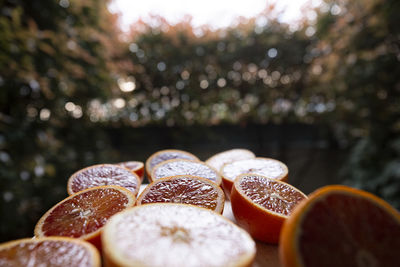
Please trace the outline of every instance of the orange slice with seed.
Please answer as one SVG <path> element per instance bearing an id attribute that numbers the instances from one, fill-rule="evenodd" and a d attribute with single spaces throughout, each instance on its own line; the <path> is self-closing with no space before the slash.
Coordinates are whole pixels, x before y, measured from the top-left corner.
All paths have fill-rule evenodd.
<path id="1" fill-rule="evenodd" d="M 157 180 L 148 185 L 140 195 L 137 200 L 137 205 L 162 202 L 167 203 L 179 203 L 195 205 L 200 207 L 207 208 L 219 213 L 223 213 L 224 204 L 225 200 L 223 191 L 219 186 L 209 180 L 199 177 L 188 175 L 180 175 L 178 176 L 174 176 Z"/>
<path id="2" fill-rule="evenodd" d="M 180 159 L 171 160 L 165 161 L 159 164 L 154 167 L 151 176 L 153 181 L 162 178 L 179 175 L 191 175 L 201 177 L 209 180 L 215 183 L 220 186 L 222 180 L 220 174 L 213 168 L 202 162 L 198 161 L 186 160 Z"/>
<path id="3" fill-rule="evenodd" d="M 144 175 L 144 166 L 143 162 L 137 161 L 125 161 L 127 162 L 122 162 L 115 164 L 117 165 L 128 169 L 139 177 L 141 183 L 142 181 L 143 183 Z"/>
<path id="4" fill-rule="evenodd" d="M 115 215 L 107 222 L 102 235 L 103 253 L 105 266 L 161 266 L 165 267 L 174 266 L 250 266 L 255 256 L 255 243 L 247 232 L 243 230 L 221 215 L 207 209 L 185 204 L 156 203 L 138 206 Z"/>
<path id="5" fill-rule="evenodd" d="M 146 169 L 146 174 L 149 180 L 149 181 L 153 181 L 151 176 L 153 168 L 158 164 L 165 161 L 173 159 L 181 159 L 194 160 L 199 161 L 199 159 L 194 155 L 188 152 L 182 150 L 172 149 L 166 149 L 168 150 L 164 150 L 158 151 L 150 156 L 146 161 L 145 165 Z"/>
<path id="6" fill-rule="evenodd" d="M 123 167 L 112 164 L 101 164 L 97 165 L 94 165 L 83 169 L 76 172 L 69 178 L 67 186 L 67 190 L 70 195 L 86 189 L 98 186 L 109 185 L 115 185 L 123 187 L 129 190 L 136 196 L 138 193 L 141 184 L 140 179 L 138 176 L 127 169 Z"/>
<path id="7" fill-rule="evenodd" d="M 21 239 L 0 244 L 0 266 L 43 266 L 62 267 L 66 266 L 89 267 L 101 267 L 101 262 L 99 253 L 95 247 L 89 243 L 81 240 L 64 237 L 46 237 L 33 239 L 31 238 Z"/>
<path id="8" fill-rule="evenodd" d="M 223 181 L 223 186 L 229 196 L 231 191 L 232 187 L 234 181 L 239 175 L 247 173 L 255 174 L 265 176 L 269 178 L 275 179 L 283 181 L 287 181 L 288 174 L 288 170 L 287 166 L 283 163 L 277 160 L 269 158 L 258 157 L 256 158 L 248 159 L 231 162 L 224 165 L 221 170 L 221 173 Z"/>
<path id="9" fill-rule="evenodd" d="M 331 185 L 317 190 L 295 208 L 292 214 L 284 224 L 281 235 L 279 248 L 281 265 L 285 267 L 294 266 L 306 266 L 311 267 L 318 266 L 399 266 L 400 238 L 400 213 L 383 200 L 367 192 L 345 186 Z"/>
<path id="10" fill-rule="evenodd" d="M 231 200 L 232 210 L 238 224 L 248 231 L 255 239 L 265 242 L 278 244 L 279 236 L 283 222 L 289 217 L 294 207 L 308 197 L 299 190 L 284 182 L 259 175 L 247 174 L 237 176 L 232 189 Z"/>
<path id="11" fill-rule="evenodd" d="M 136 199 L 132 192 L 124 188 L 117 186 L 99 186 L 81 191 L 68 197 L 57 204 L 43 215 L 36 225 L 34 232 L 36 237 L 57 236 L 63 236 L 83 239 L 89 241 L 100 249 L 100 230 L 111 216 L 127 208 L 135 205 Z"/>

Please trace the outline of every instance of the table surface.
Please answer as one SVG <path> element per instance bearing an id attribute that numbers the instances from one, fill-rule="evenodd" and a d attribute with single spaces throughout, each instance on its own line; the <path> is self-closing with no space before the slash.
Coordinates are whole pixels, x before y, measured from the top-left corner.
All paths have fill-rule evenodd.
<path id="1" fill-rule="evenodd" d="M 269 267 L 279 267 L 280 265 L 278 255 L 278 246 L 264 243 L 256 241 L 256 249 L 257 249 L 255 261 L 253 264 L 253 267 L 260 267 L 264 266 Z M 225 204 L 223 215 L 233 222 L 236 222 L 233 215 L 230 203 L 229 201 L 226 201 Z"/>

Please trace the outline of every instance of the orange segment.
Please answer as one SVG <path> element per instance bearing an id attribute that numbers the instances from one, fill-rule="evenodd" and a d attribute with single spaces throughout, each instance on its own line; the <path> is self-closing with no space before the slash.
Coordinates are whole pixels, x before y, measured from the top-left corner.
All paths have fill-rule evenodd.
<path id="1" fill-rule="evenodd" d="M 105 266 L 181 266 L 250 266 L 255 256 L 255 243 L 246 232 L 222 216 L 210 210 L 190 205 L 166 203 L 158 203 L 138 206 L 120 213 L 112 217 L 106 225 L 103 231 L 103 252 Z"/>
<path id="2" fill-rule="evenodd" d="M 173 159 L 183 159 L 194 160 L 199 161 L 199 159 L 194 155 L 188 152 L 180 150 L 174 149 L 169 149 L 165 150 L 162 150 L 157 152 L 153 154 L 147 159 L 145 164 L 146 166 L 146 173 L 149 180 L 150 181 L 152 181 L 151 174 L 154 167 L 158 164 L 165 161 Z"/>
<path id="3" fill-rule="evenodd" d="M 223 179 L 223 185 L 229 196 L 231 191 L 233 183 L 237 176 L 247 173 L 255 174 L 265 176 L 269 178 L 275 179 L 283 181 L 287 181 L 288 174 L 288 170 L 287 166 L 283 163 L 275 159 L 258 157 L 256 158 L 248 159 L 231 162 L 224 165 L 221 170 L 221 174 Z"/>
<path id="4" fill-rule="evenodd" d="M 245 174 L 238 176 L 232 188 L 231 200 L 232 210 L 238 224 L 248 231 L 254 238 L 264 242 L 273 243 L 278 243 L 280 231 L 283 223 L 290 214 L 295 206 L 303 200 L 307 198 L 301 191 L 290 185 L 284 182 L 259 175 Z"/>
<path id="5" fill-rule="evenodd" d="M 400 213 L 383 200 L 367 192 L 344 186 L 333 185 L 324 187 L 311 194 L 308 200 L 302 202 L 293 212 L 284 225 L 280 239 L 280 260 L 283 266 L 367 266 L 399 266 L 400 236 Z"/>
<path id="6" fill-rule="evenodd" d="M 81 240 L 63 237 L 48 237 L 46 238 L 39 238 L 35 239 L 29 238 L 12 241 L 6 243 L 0 244 L 0 266 L 43 266 L 62 267 L 66 266 L 89 267 L 101 267 L 100 255 L 96 248 L 91 244 Z"/>
<path id="7" fill-rule="evenodd" d="M 230 163 L 235 161 L 253 158 L 255 158 L 255 154 L 249 150 L 245 149 L 233 149 L 225 151 L 216 154 L 211 157 L 204 162 L 218 171 L 220 172 L 220 171 L 224 164 Z"/>
<path id="8" fill-rule="evenodd" d="M 127 189 L 117 186 L 101 186 L 84 190 L 70 196 L 57 204 L 43 215 L 36 225 L 34 233 L 36 237 L 53 236 L 62 236 L 80 238 L 89 241 L 99 247 L 100 237 L 100 230 L 111 216 L 127 208 L 135 205 L 135 196 Z"/>
<path id="9" fill-rule="evenodd" d="M 144 175 L 144 166 L 143 162 L 137 161 L 128 161 L 126 162 L 122 162 L 115 164 L 117 165 L 128 169 L 139 177 L 141 183 L 142 181 L 143 183 Z"/>
<path id="10" fill-rule="evenodd" d="M 221 183 L 221 177 L 219 173 L 214 169 L 206 164 L 202 162 L 195 161 L 189 160 L 178 159 L 174 160 L 169 160 L 161 163 L 154 167 L 151 176 L 153 181 L 162 178 L 179 175 L 191 175 L 201 177 L 209 180 L 215 183 L 219 186 Z"/>
<path id="11" fill-rule="evenodd" d="M 140 180 L 138 176 L 127 169 L 126 168 L 111 164 L 100 164 L 98 165 L 94 165 L 83 169 L 76 172 L 69 178 L 67 188 L 70 195 L 86 189 L 98 186 L 107 185 L 115 185 L 123 187 L 129 190 L 136 196 L 138 193 L 140 185 Z"/>
<path id="12" fill-rule="evenodd" d="M 160 202 L 179 203 L 189 204 L 207 208 L 219 213 L 223 213 L 224 203 L 225 201 L 224 194 L 221 188 L 214 183 L 206 179 L 199 177 L 187 175 L 181 175 L 179 176 L 174 176 L 157 180 L 147 186 L 140 196 L 138 198 L 137 205 Z"/>

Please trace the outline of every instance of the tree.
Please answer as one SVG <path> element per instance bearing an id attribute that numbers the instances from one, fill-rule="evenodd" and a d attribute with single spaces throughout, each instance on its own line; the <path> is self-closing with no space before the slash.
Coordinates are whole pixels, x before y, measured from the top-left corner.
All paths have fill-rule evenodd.
<path id="1" fill-rule="evenodd" d="M 260 123 L 290 121 L 297 121 L 297 113 L 305 105 L 300 101 L 304 85 L 304 77 L 308 66 L 303 60 L 306 53 L 306 48 L 310 43 L 307 37 L 301 32 L 291 32 L 288 26 L 264 14 L 256 19 L 242 21 L 237 27 L 216 31 L 192 29 L 189 21 L 173 26 L 159 18 L 155 18 L 157 27 L 152 27 L 142 22 L 135 25 L 129 41 L 129 50 L 126 57 L 131 60 L 134 68 L 126 73 L 135 84 L 135 90 L 123 96 L 128 106 L 120 112 L 122 121 L 129 125 L 143 125 L 156 124 L 179 125 L 196 124 L 200 125 Z M 265 21 L 262 25 L 256 21 Z"/>
<path id="2" fill-rule="evenodd" d="M 323 99 L 333 99 L 336 108 L 324 118 L 332 125 L 344 147 L 348 145 L 352 147 L 346 168 L 343 172 L 348 184 L 368 190 L 384 198 L 397 207 L 400 207 L 400 104 L 400 91 L 399 36 L 400 32 L 398 14 L 400 10 L 400 3 L 395 1 L 367 0 L 357 1 L 328 1 L 319 15 L 317 23 L 317 40 L 315 44 L 315 57 L 310 68 L 310 95 L 316 96 Z"/>
<path id="3" fill-rule="evenodd" d="M 47 1 L 8 1 L 2 0 L 0 6 L 2 15 L 0 19 L 0 143 L 0 187 L 5 201 L 1 201 L 1 210 L 2 218 L 0 228 L 2 238 L 6 239 L 16 233 L 20 236 L 29 236 L 34 222 L 45 210 L 65 196 L 65 183 L 68 176 L 77 170 L 78 166 L 91 164 L 95 160 L 104 158 L 104 150 L 107 146 L 101 132 L 94 129 L 87 112 L 88 104 L 95 99 L 104 99 L 110 96 L 116 84 L 115 74 L 118 69 L 118 49 L 120 45 L 115 19 L 107 10 L 107 1 L 77 1 L 73 0 Z M 106 157 L 111 161 L 109 153 Z M 46 198 L 39 198 L 46 194 Z"/>

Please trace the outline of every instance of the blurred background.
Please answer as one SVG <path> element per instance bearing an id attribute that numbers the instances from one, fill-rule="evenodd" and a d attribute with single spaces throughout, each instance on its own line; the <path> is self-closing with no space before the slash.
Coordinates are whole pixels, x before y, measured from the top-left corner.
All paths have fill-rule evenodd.
<path id="1" fill-rule="evenodd" d="M 157 150 L 169 148 L 182 149 L 193 153 L 204 160 L 216 153 L 230 148 L 248 148 L 259 156 L 276 158 L 286 163 L 290 170 L 289 181 L 306 193 L 326 184 L 341 183 L 364 189 L 380 196 L 400 209 L 400 0 L 331 0 L 301 1 L 295 5 L 285 1 L 199 1 L 190 6 L 188 1 L 148 1 L 148 6 L 131 1 L 84 0 L 44 0 L 38 1 L 0 0 L 0 241 L 32 236 L 34 226 L 43 213 L 67 196 L 66 181 L 72 173 L 88 165 L 133 160 L 143 161 Z"/>

